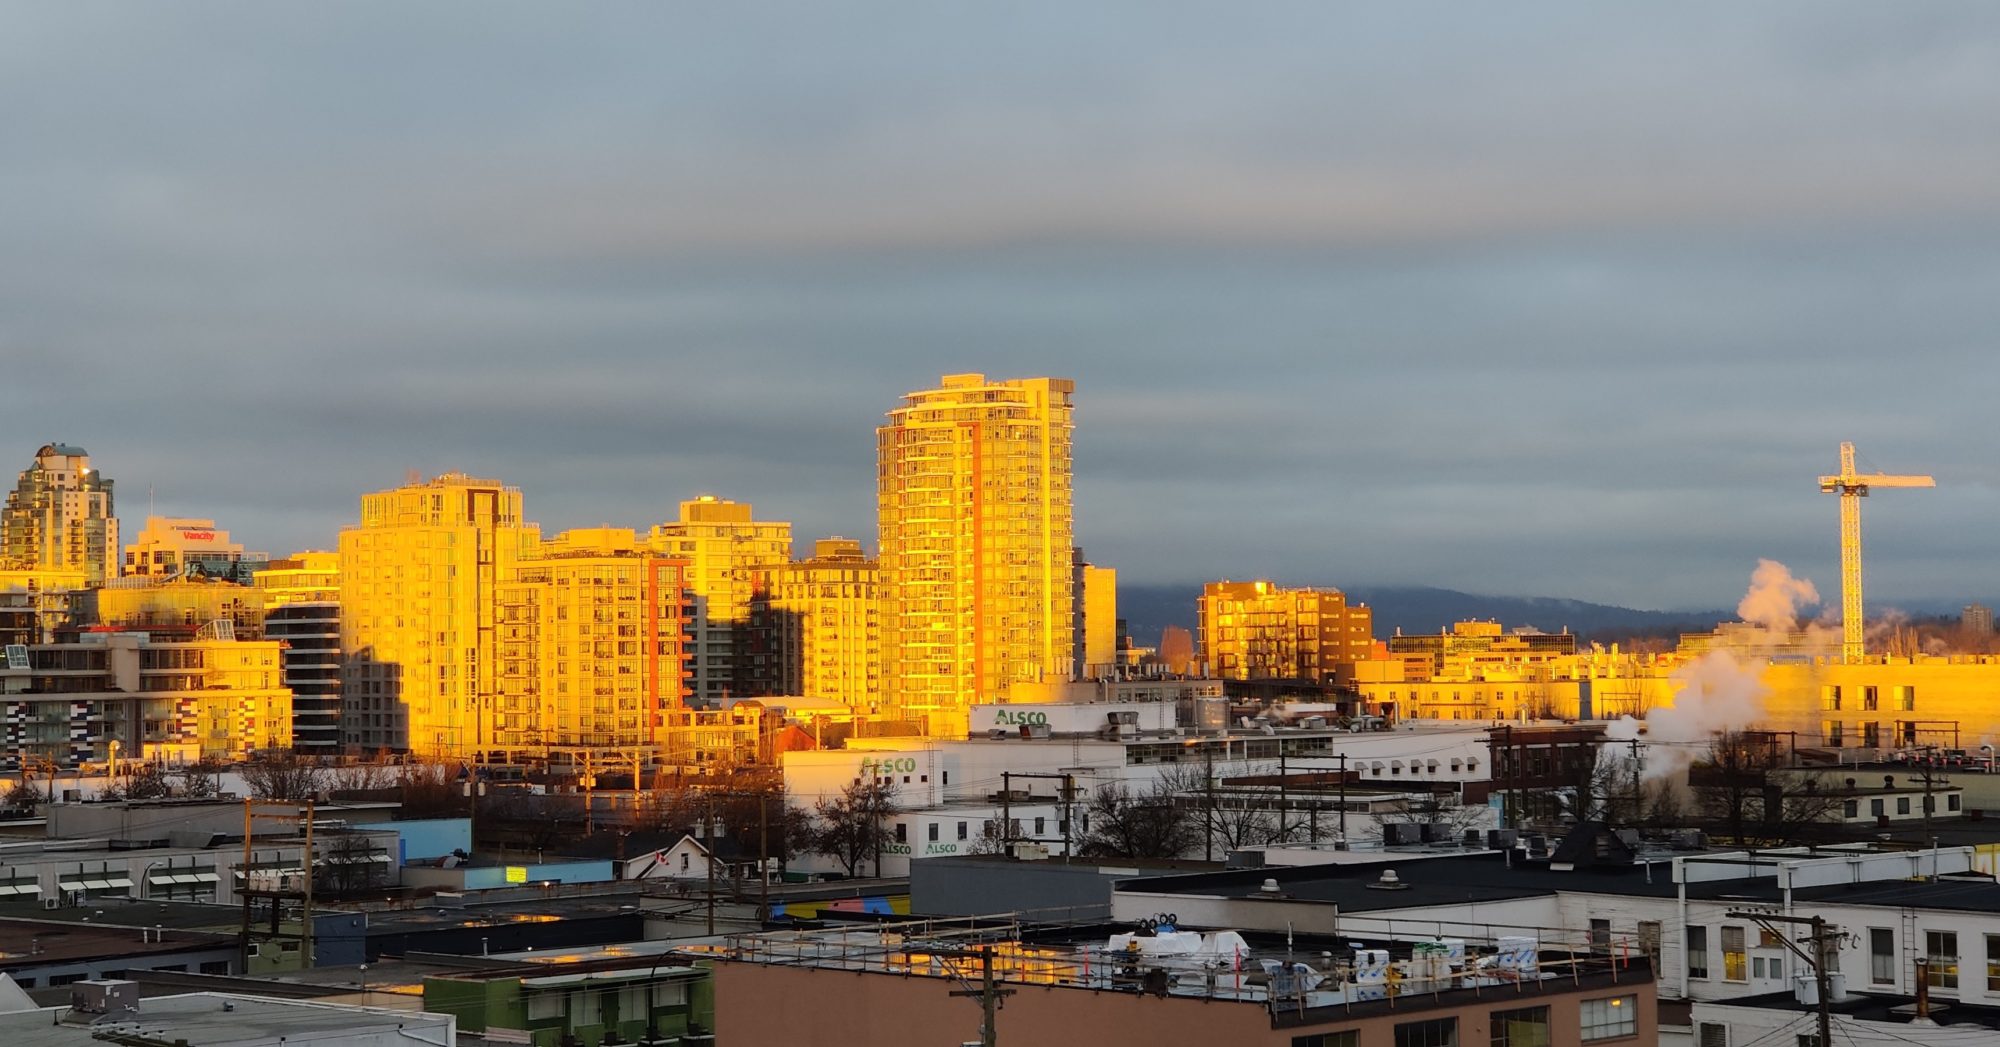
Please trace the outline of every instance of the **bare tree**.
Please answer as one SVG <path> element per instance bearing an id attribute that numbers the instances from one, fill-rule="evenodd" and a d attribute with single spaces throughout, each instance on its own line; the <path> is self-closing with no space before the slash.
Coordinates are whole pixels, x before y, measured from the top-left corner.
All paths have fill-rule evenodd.
<path id="1" fill-rule="evenodd" d="M 394 785 L 399 791 L 402 818 L 456 817 L 464 814 L 471 802 L 464 795 L 463 783 L 457 778 L 462 768 L 441 762 L 411 762 L 397 767 Z"/>
<path id="2" fill-rule="evenodd" d="M 173 783 L 161 765 L 150 761 L 131 766 L 124 778 L 122 789 L 124 798 L 132 800 L 159 799 L 173 794 Z"/>
<path id="3" fill-rule="evenodd" d="M 41 792 L 24 779 L 8 790 L 3 802 L 5 807 L 21 811 L 32 811 L 43 799 Z"/>
<path id="4" fill-rule="evenodd" d="M 221 762 L 211 757 L 205 757 L 194 763 L 186 765 L 178 772 L 178 789 L 181 795 L 195 799 L 214 799 L 221 793 L 216 779 L 223 767 Z"/>
<path id="5" fill-rule="evenodd" d="M 329 769 L 329 789 L 337 793 L 368 793 L 393 788 L 397 785 L 397 769 L 385 760 L 380 757 Z"/>
<path id="6" fill-rule="evenodd" d="M 840 861 L 848 877 L 854 876 L 862 863 L 872 857 L 876 874 L 880 874 L 881 852 L 891 842 L 887 819 L 896 813 L 894 786 L 871 780 L 853 782 L 844 787 L 840 796 L 819 801 L 814 808 L 816 819 L 812 833 L 812 849 Z"/>
<path id="7" fill-rule="evenodd" d="M 341 832 L 334 835 L 331 846 L 317 852 L 314 864 L 315 886 L 337 895 L 347 895 L 376 886 L 385 878 L 386 871 L 376 857 L 387 854 L 384 849 L 373 844 L 369 837 L 361 833 Z"/>
<path id="8" fill-rule="evenodd" d="M 259 755 L 244 763 L 239 772 L 254 799 L 284 801 L 303 801 L 314 798 L 324 786 L 326 772 L 314 759 L 286 750 L 276 750 Z"/>
<path id="9" fill-rule="evenodd" d="M 1179 801 L 1172 783 L 1160 778 L 1141 791 L 1120 782 L 1097 789 L 1085 808 L 1089 827 L 1080 840 L 1079 851 L 1086 856 L 1150 859 L 1177 858 L 1201 845 L 1202 820 Z"/>
<path id="10" fill-rule="evenodd" d="M 1780 769 L 1774 736 L 1757 732 L 1717 732 L 1704 761 L 1689 769 L 1689 783 L 1699 812 L 1714 830 L 1726 833 L 1735 844 L 1754 840 L 1790 844 L 1824 835 L 1826 819 L 1843 801 L 1818 775 L 1796 778 L 1774 772 Z"/>
<path id="11" fill-rule="evenodd" d="M 1392 802 L 1385 808 L 1371 813 L 1370 817 L 1379 826 L 1400 823 L 1449 826 L 1455 835 L 1481 824 L 1488 816 L 1488 807 L 1464 803 L 1455 788 L 1403 796 Z"/>

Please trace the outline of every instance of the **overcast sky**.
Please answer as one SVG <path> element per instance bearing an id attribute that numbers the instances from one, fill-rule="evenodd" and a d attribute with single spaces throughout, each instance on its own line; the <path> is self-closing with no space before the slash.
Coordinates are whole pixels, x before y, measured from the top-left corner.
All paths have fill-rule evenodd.
<path id="1" fill-rule="evenodd" d="M 1758 557 L 1775 557 L 1837 594 L 1837 512 L 1813 482 L 1849 438 L 1876 469 L 1936 474 L 1939 490 L 1886 492 L 1867 504 L 1871 595 L 1890 600 L 2000 598 L 1993 419 L 2000 363 L 2000 5 L 1963 4 L 1077 4 L 259 3 L 6 4 L 0 24 L 0 413 L 0 468 L 12 472 L 45 440 L 81 444 L 119 485 L 120 513 L 212 516 L 255 549 L 330 547 L 365 491 L 453 468 L 516 483 L 545 531 L 602 523 L 647 527 L 700 491 L 749 501 L 799 534 L 873 537 L 873 428 L 901 394 L 956 371 L 1076 378 L 1078 533 L 1089 554 L 1133 584 L 1254 576 L 1350 586 L 1405 583 L 1671 607 L 1733 605 Z"/>

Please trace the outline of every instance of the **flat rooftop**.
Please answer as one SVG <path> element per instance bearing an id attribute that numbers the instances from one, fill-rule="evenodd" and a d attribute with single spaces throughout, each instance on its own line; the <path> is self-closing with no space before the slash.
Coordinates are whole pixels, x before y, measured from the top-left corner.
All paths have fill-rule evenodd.
<path id="1" fill-rule="evenodd" d="M 236 947 L 235 936 L 182 930 L 169 931 L 162 940 L 142 940 L 140 929 L 17 919 L 0 919 L 0 972 L 82 961 L 166 954 Z"/>
<path id="2" fill-rule="evenodd" d="M 1279 866 L 1150 878 L 1132 887 L 1139 892 L 1234 898 L 1269 897 L 1262 888 L 1266 880 L 1276 880 L 1284 898 L 1338 905 L 1344 913 L 1545 896 L 1564 890 L 1655 897 L 1676 897 L 1671 859 L 1650 859 L 1627 865 L 1558 870 L 1546 861 L 1530 861 L 1494 851 L 1442 856 L 1416 854 L 1400 865 L 1394 853 L 1383 853 L 1371 862 L 1335 865 Z M 1689 897 L 1778 896 L 1774 883 L 1769 877 L 1690 884 Z M 1401 886 L 1390 890 L 1376 886 L 1385 870 L 1396 869 Z"/>
<path id="3" fill-rule="evenodd" d="M 1914 996 L 1868 993 L 1851 993 L 1845 997 L 1828 1002 L 1830 1013 L 1864 1021 L 1907 1025 L 1914 1016 L 1915 1005 Z M 2000 1030 L 2000 1008 L 1969 1004 L 1933 997 L 1930 1007 L 1930 1019 L 1938 1025 L 1948 1027 L 1979 1027 Z M 1814 1007 L 1802 1004 L 1788 991 L 1719 1001 L 1701 1006 L 1745 1007 L 1810 1015 L 1817 1012 Z"/>
<path id="4" fill-rule="evenodd" d="M 199 993 L 143 999 L 136 1014 L 128 1018 L 107 1019 L 103 1016 L 71 1013 L 60 1023 L 52 1023 L 51 1016 L 66 1011 L 42 1009 L 0 1015 L 0 1041 L 12 1047 L 100 1047 L 113 1034 L 167 1043 L 222 1044 L 314 1039 L 338 1042 L 341 1037 L 406 1030 L 411 1026 L 432 1026 L 440 1033 L 451 1023 L 449 1016 L 214 993 Z"/>

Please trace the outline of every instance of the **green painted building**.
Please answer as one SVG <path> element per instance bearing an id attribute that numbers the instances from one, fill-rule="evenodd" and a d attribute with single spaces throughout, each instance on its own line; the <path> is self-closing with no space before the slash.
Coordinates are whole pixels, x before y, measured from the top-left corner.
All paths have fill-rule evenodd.
<path id="1" fill-rule="evenodd" d="M 522 1030 L 536 1047 L 610 1047 L 621 1044 L 660 1047 L 703 1047 L 713 1043 L 713 982 L 709 969 L 691 966 L 630 967 L 611 970 L 545 973 L 551 965 L 535 965 L 535 970 L 473 971 L 424 979 L 424 1010 L 455 1015 L 459 1029 L 477 1034 L 498 1030 Z"/>

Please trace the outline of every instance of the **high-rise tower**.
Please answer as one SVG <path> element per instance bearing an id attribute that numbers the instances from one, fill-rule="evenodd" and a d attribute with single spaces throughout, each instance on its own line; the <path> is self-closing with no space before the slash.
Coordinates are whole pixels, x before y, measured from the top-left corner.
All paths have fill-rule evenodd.
<path id="1" fill-rule="evenodd" d="M 493 749 L 511 725 L 497 724 L 498 595 L 519 561 L 533 555 L 541 538 L 537 526 L 523 522 L 519 489 L 450 472 L 431 481 L 363 495 L 360 523 L 340 533 L 341 647 L 348 661 L 343 683 L 344 706 L 355 716 L 351 738 L 363 748 L 407 749 L 427 755 L 468 758 Z"/>
<path id="2" fill-rule="evenodd" d="M 734 699 L 771 695 L 776 687 L 777 661 L 767 633 L 754 621 L 764 569 L 790 562 L 792 541 L 790 522 L 754 520 L 751 505 L 705 495 L 679 504 L 679 519 L 653 526 L 647 542 L 656 553 L 686 562 L 685 582 L 694 594 L 694 641 L 689 652 L 695 703 L 716 708 Z"/>
<path id="3" fill-rule="evenodd" d="M 21 472 L 16 488 L 9 494 L 0 515 L 0 566 L 36 571 L 81 571 L 85 585 L 96 586 L 118 576 L 118 526 L 113 503 L 113 482 L 93 469 L 85 449 L 61 444 L 42 445 L 29 468 Z"/>
<path id="4" fill-rule="evenodd" d="M 1069 678 L 1074 659 L 1072 443 L 1073 381 L 1048 377 L 991 381 L 980 374 L 945 375 L 939 388 L 909 393 L 878 431 L 878 497 L 887 697 L 903 714 L 924 719 L 931 734 L 960 733 L 969 704 L 1001 696 L 1014 681 Z"/>

